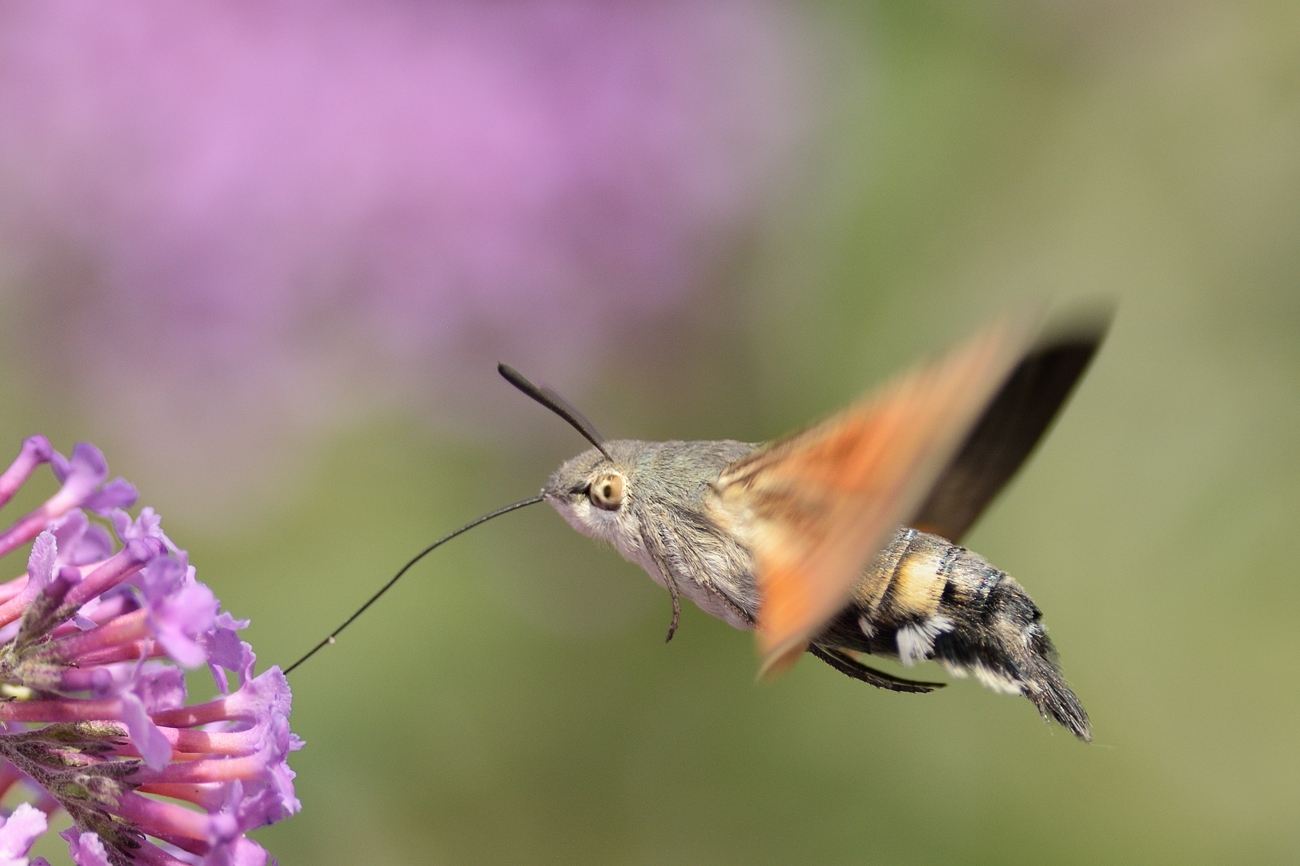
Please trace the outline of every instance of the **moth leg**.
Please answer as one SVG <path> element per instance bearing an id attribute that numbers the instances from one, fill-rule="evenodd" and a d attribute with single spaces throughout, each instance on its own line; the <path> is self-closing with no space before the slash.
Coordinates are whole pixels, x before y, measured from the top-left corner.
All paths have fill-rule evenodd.
<path id="1" fill-rule="evenodd" d="M 664 584 L 670 595 L 672 607 L 672 619 L 664 642 L 671 641 L 679 625 L 681 610 L 680 594 L 670 565 L 664 547 L 663 538 L 643 533 L 642 538 L 643 546 L 650 555 L 662 577 Z"/>
<path id="2" fill-rule="evenodd" d="M 894 676 L 867 666 L 857 661 L 846 654 L 837 650 L 820 647 L 814 644 L 809 646 L 808 651 L 832 667 L 844 674 L 879 688 L 900 692 L 913 693 L 928 693 L 947 684 L 943 683 L 914 681 Z"/>
<path id="3" fill-rule="evenodd" d="M 679 624 L 681 609 L 681 605 L 679 593 L 675 580 L 670 571 L 665 570 L 664 574 L 665 578 L 665 583 L 670 595 L 672 607 L 672 616 L 670 625 L 664 642 L 670 642 L 674 636 Z"/>

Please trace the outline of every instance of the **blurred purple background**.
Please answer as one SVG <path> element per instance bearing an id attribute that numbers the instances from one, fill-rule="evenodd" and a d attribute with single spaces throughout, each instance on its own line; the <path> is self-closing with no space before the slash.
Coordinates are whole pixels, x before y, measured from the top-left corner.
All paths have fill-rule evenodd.
<path id="1" fill-rule="evenodd" d="M 35 384 L 90 412 L 116 446 L 149 448 L 146 483 L 202 483 L 209 512 L 256 473 L 286 464 L 308 439 L 364 412 L 450 400 L 501 357 L 563 388 L 579 388 L 630 324 L 680 304 L 745 236 L 756 214 L 787 173 L 816 119 L 808 25 L 780 5 L 735 1 L 619 4 L 541 1 L 510 3 L 143 3 L 89 7 L 66 3 L 9 5 L 0 10 L 0 261 L 9 298 L 10 351 L 21 353 Z M 468 402 L 443 416 L 474 417 Z"/>

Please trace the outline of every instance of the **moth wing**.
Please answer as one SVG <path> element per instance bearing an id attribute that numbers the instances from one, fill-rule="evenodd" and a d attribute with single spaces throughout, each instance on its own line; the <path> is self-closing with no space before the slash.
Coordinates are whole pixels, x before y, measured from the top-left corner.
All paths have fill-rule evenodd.
<path id="1" fill-rule="evenodd" d="M 1106 333 L 1112 316 L 1109 309 L 1077 318 L 1039 342 L 1018 363 L 971 430 L 955 457 L 939 478 L 909 525 L 956 542 L 960 540 L 1031 454 L 1088 367 Z"/>
<path id="2" fill-rule="evenodd" d="M 760 599 L 756 628 L 764 675 L 778 673 L 792 665 L 805 650 L 811 637 L 842 608 L 867 562 L 897 527 L 912 517 L 1030 343 L 1033 331 L 1026 319 L 1007 316 L 935 362 L 913 371 L 816 426 L 778 441 L 725 469 L 714 484 L 716 510 L 739 532 L 753 552 Z"/>

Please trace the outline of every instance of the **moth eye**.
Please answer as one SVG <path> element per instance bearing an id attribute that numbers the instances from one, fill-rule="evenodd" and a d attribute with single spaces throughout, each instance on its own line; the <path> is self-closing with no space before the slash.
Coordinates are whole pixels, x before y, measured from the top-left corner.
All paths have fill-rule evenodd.
<path id="1" fill-rule="evenodd" d="M 597 477 L 591 484 L 587 494 L 593 504 L 602 509 L 611 511 L 616 510 L 621 506 L 625 496 L 625 479 L 620 473 L 610 472 Z"/>

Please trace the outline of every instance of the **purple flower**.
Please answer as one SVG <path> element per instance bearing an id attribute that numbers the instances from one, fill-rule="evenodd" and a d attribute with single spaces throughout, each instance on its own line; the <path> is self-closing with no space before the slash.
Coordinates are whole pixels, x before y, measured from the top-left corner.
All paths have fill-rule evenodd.
<path id="1" fill-rule="evenodd" d="M 33 843 L 47 828 L 47 819 L 44 813 L 27 803 L 20 803 L 8 817 L 0 816 L 0 866 L 28 866 L 27 853 Z"/>
<path id="2" fill-rule="evenodd" d="M 541 370 L 562 387 L 589 375 L 626 329 L 681 302 L 744 237 L 759 207 L 781 183 L 813 118 L 810 28 L 792 8 L 767 0 L 718 0 L 623 4 L 586 0 L 308 2 L 71 5 L 53 1 L 0 7 L 0 250 L 40 296 L 30 307 L 49 313 L 30 351 L 82 354 L 74 384 L 113 421 L 148 418 L 151 457 L 193 474 L 212 464 L 258 477 L 294 450 L 268 454 L 264 465 L 243 469 L 273 430 L 300 447 L 301 433 L 370 409 L 423 404 L 466 388 L 469 371 L 490 371 L 499 354 Z M 216 448 L 236 448 L 241 460 L 213 463 Z"/>
<path id="3" fill-rule="evenodd" d="M 62 807 L 74 822 L 63 835 L 78 866 L 194 866 L 264 866 L 267 853 L 244 834 L 300 810 L 286 757 L 303 744 L 289 729 L 290 691 L 277 667 L 254 676 L 255 655 L 234 633 L 247 624 L 221 612 L 212 591 L 197 581 L 187 556 L 162 531 L 159 517 L 147 507 L 135 521 L 119 509 L 134 498 L 134 489 L 120 480 L 109 482 L 103 455 L 89 445 L 78 445 L 70 461 L 59 456 L 42 437 L 32 437 L 0 481 L 0 506 L 8 500 L 41 462 L 49 462 L 63 486 L 52 498 L 0 535 L 5 550 L 33 540 L 26 573 L 0 587 L 0 797 L 18 784 L 32 789 L 36 805 L 24 803 L 0 821 L 0 866 L 27 866 L 26 852 L 46 827 L 46 813 Z M 187 707 L 183 671 L 205 664 L 213 668 L 222 697 Z M 109 513 L 120 549 L 85 512 Z M 230 692 L 226 669 L 237 675 L 238 687 Z"/>

